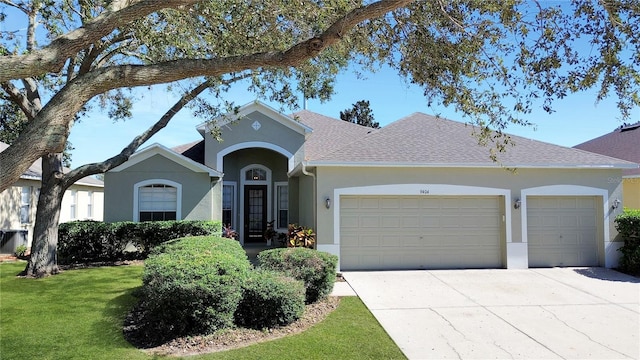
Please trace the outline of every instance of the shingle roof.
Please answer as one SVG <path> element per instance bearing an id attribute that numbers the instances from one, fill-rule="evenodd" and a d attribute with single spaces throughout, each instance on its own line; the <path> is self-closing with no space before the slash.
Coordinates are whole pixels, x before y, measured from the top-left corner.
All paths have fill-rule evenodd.
<path id="1" fill-rule="evenodd" d="M 415 113 L 388 125 L 381 129 L 362 136 L 359 140 L 350 142 L 332 151 L 328 151 L 309 159 L 311 164 L 384 164 L 440 166 L 501 166 L 490 159 L 491 143 L 487 147 L 479 145 L 476 137 L 472 136 L 474 128 L 470 125 L 420 113 Z M 503 166 L 524 167 L 628 167 L 634 165 L 625 161 L 589 152 L 560 146 L 516 136 L 510 136 L 516 146 L 508 147 L 505 153 L 498 153 L 498 160 Z"/>
<path id="2" fill-rule="evenodd" d="M 302 110 L 291 115 L 294 119 L 298 119 L 302 123 L 312 129 L 312 133 L 307 138 L 305 145 L 305 160 L 316 159 L 327 153 L 334 151 L 362 138 L 368 134 L 377 130 L 349 122 L 329 117 L 306 110 Z"/>
<path id="3" fill-rule="evenodd" d="M 200 140 L 186 144 L 180 145 L 172 148 L 172 150 L 186 157 L 199 163 L 204 165 L 205 160 L 204 157 L 204 151 L 205 147 L 204 140 Z"/>
<path id="4" fill-rule="evenodd" d="M 42 180 L 42 160 L 38 158 L 20 177 L 24 179 L 38 180 Z M 104 185 L 103 181 L 97 179 L 89 176 L 79 180 L 74 184 L 83 185 L 87 185 L 92 186 L 103 187 Z M 9 145 L 0 141 L 0 153 L 10 146 Z M 63 170 L 65 173 L 71 170 L 65 167 Z"/>
<path id="5" fill-rule="evenodd" d="M 583 143 L 576 145 L 574 148 L 580 149 L 613 157 L 630 161 L 636 163 L 640 163 L 640 123 L 631 125 L 623 126 L 609 133 Z M 628 176 L 635 176 L 640 175 L 640 168 L 634 169 L 627 169 L 623 171 L 623 175 Z"/>
<path id="6" fill-rule="evenodd" d="M 473 133 L 479 129 L 463 123 L 421 113 L 415 113 L 392 123 L 381 129 L 373 129 L 326 116 L 306 110 L 302 110 L 290 116 L 313 130 L 308 136 L 304 146 L 305 158 L 311 166 L 334 165 L 410 166 L 491 167 L 554 167 L 619 168 L 637 170 L 637 164 L 619 159 L 578 149 L 570 148 L 516 136 L 510 135 L 511 140 L 516 146 L 508 146 L 506 151 L 497 155 L 497 163 L 490 158 L 490 151 L 496 144 L 480 145 Z M 204 160 L 204 141 L 201 140 L 173 148 L 174 151 L 202 164 Z"/>

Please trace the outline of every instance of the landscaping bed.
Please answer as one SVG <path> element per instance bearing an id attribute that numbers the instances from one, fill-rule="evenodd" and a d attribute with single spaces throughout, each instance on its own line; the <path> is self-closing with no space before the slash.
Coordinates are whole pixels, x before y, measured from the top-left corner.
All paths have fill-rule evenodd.
<path id="1" fill-rule="evenodd" d="M 177 338 L 159 346 L 150 347 L 143 340 L 132 338 L 135 333 L 136 322 L 140 319 L 130 314 L 125 321 L 124 334 L 129 342 L 140 348 L 144 348 L 146 352 L 157 355 L 186 356 L 210 353 L 240 348 L 263 342 L 269 341 L 300 333 L 322 321 L 333 311 L 338 307 L 340 300 L 336 297 L 330 297 L 322 301 L 307 305 L 303 316 L 298 320 L 287 326 L 262 330 L 242 328 L 223 330 L 215 334 L 204 336 L 194 336 Z"/>

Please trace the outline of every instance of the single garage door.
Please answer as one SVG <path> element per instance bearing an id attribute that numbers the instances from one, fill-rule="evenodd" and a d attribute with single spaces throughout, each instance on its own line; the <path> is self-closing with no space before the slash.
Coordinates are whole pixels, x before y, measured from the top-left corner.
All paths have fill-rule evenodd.
<path id="1" fill-rule="evenodd" d="M 502 243 L 503 225 L 501 208 L 502 198 L 497 196 L 341 196 L 340 201 L 340 265 L 342 270 L 428 269 L 457 268 L 502 268 Z"/>
<path id="2" fill-rule="evenodd" d="M 599 202 L 596 197 L 582 196 L 569 196 L 565 197 L 555 196 L 527 197 L 527 219 L 529 267 L 579 266 L 598 266 L 598 260 L 597 235 L 598 231 L 597 222 L 597 207 Z"/>

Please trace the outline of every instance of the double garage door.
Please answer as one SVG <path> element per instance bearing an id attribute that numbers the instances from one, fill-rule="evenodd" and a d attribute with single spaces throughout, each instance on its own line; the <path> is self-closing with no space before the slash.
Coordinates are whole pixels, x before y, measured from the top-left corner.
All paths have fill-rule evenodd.
<path id="1" fill-rule="evenodd" d="M 429 269 L 456 268 L 496 268 L 503 267 L 502 255 L 503 231 L 501 204 L 501 197 L 477 196 L 342 196 L 340 202 L 340 232 L 341 270 Z"/>
<path id="2" fill-rule="evenodd" d="M 504 268 L 505 248 L 503 197 L 497 196 L 377 196 L 342 196 L 340 202 L 340 266 L 342 270 L 438 269 L 473 268 Z M 596 197 L 580 196 L 563 197 L 557 196 L 529 196 L 527 200 L 527 224 L 529 267 L 575 266 L 597 266 L 597 214 L 598 202 Z"/>

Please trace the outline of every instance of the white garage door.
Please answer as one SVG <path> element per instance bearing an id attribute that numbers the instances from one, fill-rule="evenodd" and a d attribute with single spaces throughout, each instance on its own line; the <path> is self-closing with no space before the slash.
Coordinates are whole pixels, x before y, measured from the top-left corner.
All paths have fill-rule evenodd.
<path id="1" fill-rule="evenodd" d="M 340 265 L 342 270 L 426 269 L 457 268 L 502 268 L 502 232 L 503 227 L 500 197 L 451 196 L 341 196 L 340 201 Z"/>
<path id="2" fill-rule="evenodd" d="M 596 197 L 582 196 L 560 197 L 527 197 L 527 216 L 529 267 L 579 266 L 598 266 L 597 245 L 597 210 L 598 202 Z"/>

